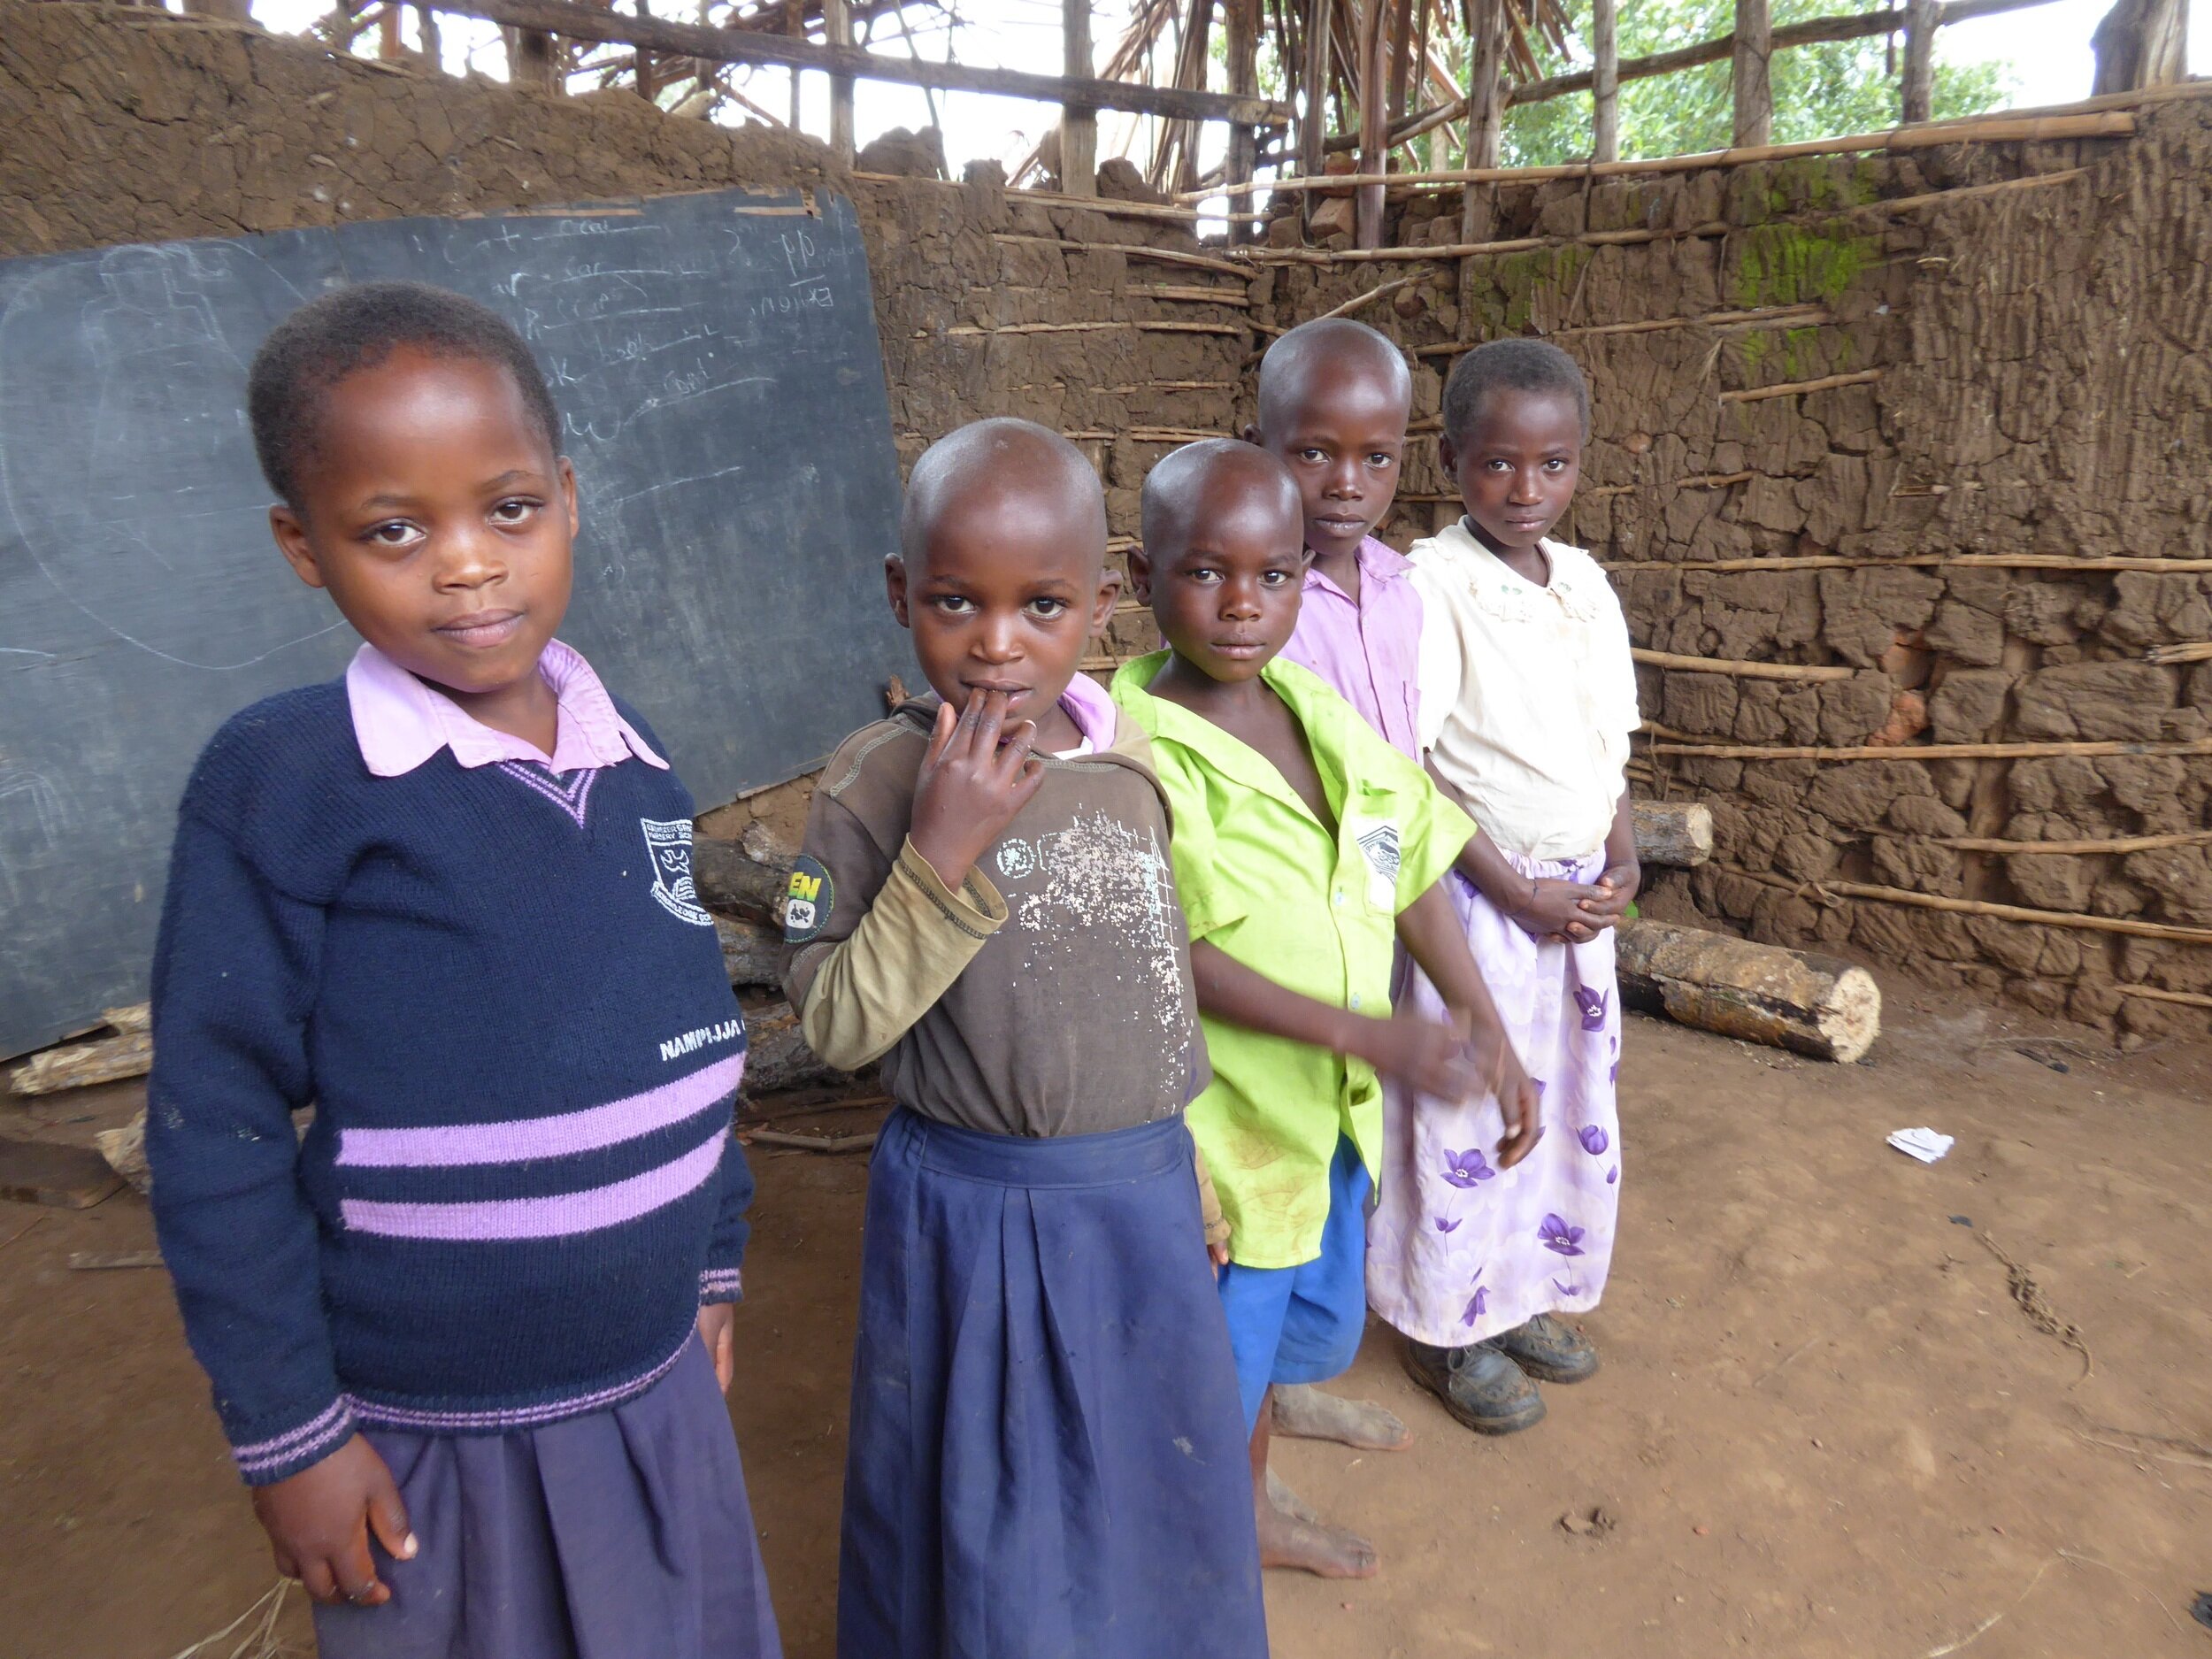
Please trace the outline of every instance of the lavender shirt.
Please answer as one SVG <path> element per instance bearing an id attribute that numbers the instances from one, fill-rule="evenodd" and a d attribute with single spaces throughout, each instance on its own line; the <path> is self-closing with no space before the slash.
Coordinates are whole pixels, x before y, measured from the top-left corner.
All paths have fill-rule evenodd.
<path id="1" fill-rule="evenodd" d="M 465 769 L 506 761 L 536 762 L 562 776 L 581 769 L 611 766 L 634 756 L 658 771 L 668 765 L 621 717 L 595 672 L 580 653 L 557 640 L 549 642 L 540 658 L 540 670 L 558 703 L 555 753 L 548 757 L 526 740 L 487 727 L 465 713 L 457 704 L 365 642 L 355 655 L 345 677 L 352 722 L 365 764 L 375 777 L 395 777 L 411 772 L 445 747 Z"/>
<path id="2" fill-rule="evenodd" d="M 1360 595 L 1356 603 L 1330 579 L 1310 567 L 1304 577 L 1300 620 L 1281 657 L 1317 673 L 1340 694 L 1383 738 L 1410 758 L 1419 760 L 1417 672 L 1423 604 L 1410 578 L 1411 563 L 1372 535 L 1362 541 L 1356 555 L 1360 572 Z"/>

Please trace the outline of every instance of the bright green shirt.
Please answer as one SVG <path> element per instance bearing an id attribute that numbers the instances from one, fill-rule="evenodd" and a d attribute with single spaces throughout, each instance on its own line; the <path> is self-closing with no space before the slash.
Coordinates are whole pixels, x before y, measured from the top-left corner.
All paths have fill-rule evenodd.
<path id="1" fill-rule="evenodd" d="M 1155 766 L 1172 810 L 1171 864 L 1192 941 L 1206 940 L 1287 989 L 1366 1015 L 1388 1013 L 1397 916 L 1448 871 L 1477 827 L 1414 764 L 1375 733 L 1344 699 L 1316 674 L 1278 657 L 1262 673 L 1301 723 L 1337 828 L 1325 826 L 1269 760 L 1219 726 L 1146 690 L 1168 657 L 1164 650 L 1125 664 L 1112 683 L 1113 698 L 1151 738 Z M 1232 1231 L 1233 1259 L 1255 1268 L 1290 1267 L 1317 1258 L 1330 1204 L 1329 1171 L 1340 1136 L 1351 1137 L 1371 1174 L 1380 1170 L 1381 1090 L 1371 1065 L 1320 1048 L 1206 1018 L 1202 1021 L 1214 1079 L 1187 1109 L 1187 1123 L 1209 1165 Z"/>

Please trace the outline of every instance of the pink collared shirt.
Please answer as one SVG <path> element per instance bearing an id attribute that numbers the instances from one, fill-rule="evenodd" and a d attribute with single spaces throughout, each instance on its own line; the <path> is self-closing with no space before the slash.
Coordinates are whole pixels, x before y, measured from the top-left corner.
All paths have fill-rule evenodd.
<path id="1" fill-rule="evenodd" d="M 1360 593 L 1356 603 L 1318 569 L 1309 568 L 1304 579 L 1299 622 L 1281 657 L 1312 671 L 1336 689 L 1383 738 L 1409 757 L 1419 760 L 1418 674 L 1423 604 L 1410 578 L 1411 563 L 1371 535 L 1362 541 L 1356 554 L 1360 572 Z"/>
<path id="2" fill-rule="evenodd" d="M 1116 732 L 1117 707 L 1108 692 L 1087 675 L 1079 671 L 1059 699 L 1059 706 L 1068 713 L 1082 739 L 1074 749 L 1057 752 L 1057 758 L 1074 758 L 1111 748 Z"/>
<path id="3" fill-rule="evenodd" d="M 411 772 L 443 749 L 449 749 L 461 767 L 472 768 L 497 762 L 536 762 L 562 775 L 583 769 L 610 767 L 634 757 L 661 771 L 669 766 L 619 714 L 598 676 L 579 652 L 556 640 L 544 649 L 538 666 L 558 703 L 555 751 L 549 757 L 524 739 L 492 729 L 473 719 L 449 697 L 401 667 L 371 644 L 363 643 L 347 669 L 346 684 L 354 731 L 365 763 L 373 775 L 391 778 Z"/>

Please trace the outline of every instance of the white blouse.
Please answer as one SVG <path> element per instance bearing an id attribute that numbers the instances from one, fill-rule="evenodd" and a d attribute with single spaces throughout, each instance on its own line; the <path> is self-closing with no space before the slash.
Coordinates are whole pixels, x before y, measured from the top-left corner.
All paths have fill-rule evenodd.
<path id="1" fill-rule="evenodd" d="M 1435 766 L 1502 850 L 1540 860 L 1585 856 L 1604 844 L 1623 791 L 1630 736 L 1639 725 L 1633 664 L 1621 604 L 1601 568 L 1586 551 L 1547 539 L 1539 544 L 1550 566 L 1550 582 L 1540 587 L 1515 572 L 1471 534 L 1463 521 L 1414 543 L 1409 553 L 1424 609 L 1418 665 L 1420 741 Z"/>

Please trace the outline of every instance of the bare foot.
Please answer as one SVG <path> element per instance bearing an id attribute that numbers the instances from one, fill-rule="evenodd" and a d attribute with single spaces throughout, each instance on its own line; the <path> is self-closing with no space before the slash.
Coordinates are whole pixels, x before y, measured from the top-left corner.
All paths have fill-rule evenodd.
<path id="1" fill-rule="evenodd" d="M 1319 1525 L 1319 1516 L 1282 1480 L 1271 1468 L 1266 1476 L 1266 1491 L 1268 1502 L 1278 1510 L 1295 1519 L 1312 1524 Z"/>
<path id="2" fill-rule="evenodd" d="M 1379 1571 L 1379 1557 L 1371 1545 L 1355 1534 L 1344 1530 L 1296 1518 L 1265 1502 L 1258 1507 L 1256 1517 L 1262 1567 L 1302 1570 L 1327 1579 L 1371 1578 Z"/>
<path id="3" fill-rule="evenodd" d="M 1374 1402 L 1350 1400 L 1327 1394 L 1312 1385 L 1276 1385 L 1271 1391 L 1272 1430 L 1286 1436 L 1333 1441 L 1361 1449 L 1401 1450 L 1411 1444 L 1412 1433 L 1397 1416 Z"/>

